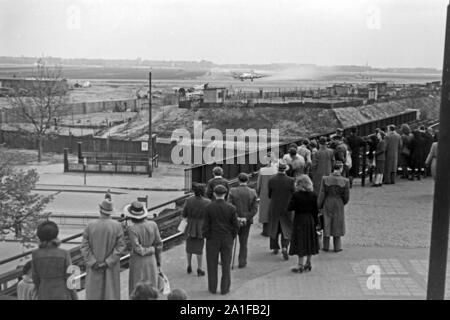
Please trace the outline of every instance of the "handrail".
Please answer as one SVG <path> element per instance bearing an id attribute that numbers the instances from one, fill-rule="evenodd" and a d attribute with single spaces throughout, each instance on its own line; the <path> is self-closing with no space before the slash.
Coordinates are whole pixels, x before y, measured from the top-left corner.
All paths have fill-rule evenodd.
<path id="1" fill-rule="evenodd" d="M 191 192 L 187 194 L 177 198 L 163 203 L 148 209 L 148 211 L 152 211 L 160 208 L 175 202 L 183 200 L 188 198 L 192 196 Z M 22 253 L 2 260 L 0 261 L 0 265 L 2 265 L 18 259 L 20 259 L 27 256 L 31 254 L 34 250 L 29 250 L 27 251 Z M 83 235 L 83 231 L 74 235 L 68 237 L 61 240 L 62 243 L 64 243 L 77 238 L 81 237 Z"/>
<path id="2" fill-rule="evenodd" d="M 2 265 L 18 259 L 22 258 L 31 254 L 34 250 L 30 250 L 20 254 L 4 259 L 0 261 L 0 265 Z M 83 232 L 76 234 L 63 239 L 60 241 L 63 243 L 69 242 L 71 240 L 81 237 L 83 234 Z"/>
<path id="3" fill-rule="evenodd" d="M 163 244 L 170 240 L 171 240 L 180 236 L 184 234 L 183 232 L 179 232 L 177 233 L 172 235 L 166 238 L 162 239 L 162 242 Z M 83 278 L 88 274 L 85 272 L 79 275 L 74 277 L 74 280 L 78 280 Z M 121 262 L 130 258 L 130 253 L 127 254 L 121 257 L 119 261 Z"/>

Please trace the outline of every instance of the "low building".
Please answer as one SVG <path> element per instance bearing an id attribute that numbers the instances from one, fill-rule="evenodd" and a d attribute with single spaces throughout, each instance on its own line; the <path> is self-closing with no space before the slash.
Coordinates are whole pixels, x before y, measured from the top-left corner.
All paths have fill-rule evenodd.
<path id="1" fill-rule="evenodd" d="M 343 84 L 336 84 L 332 86 L 332 88 L 334 95 L 341 96 L 349 96 L 352 92 L 352 87 L 351 85 Z"/>
<path id="2" fill-rule="evenodd" d="M 51 79 L 45 79 L 23 78 L 0 78 L 0 88 L 6 88 L 12 90 L 13 94 L 18 94 L 26 96 L 29 95 L 33 95 L 37 92 L 47 91 L 53 94 L 66 94 L 69 89 L 68 83 L 66 79 L 61 79 L 57 80 Z"/>
<path id="3" fill-rule="evenodd" d="M 378 92 L 377 88 L 370 88 L 369 90 L 368 88 L 368 92 L 367 96 L 368 100 L 375 101 L 378 99 Z"/>
<path id="4" fill-rule="evenodd" d="M 215 88 L 205 88 L 203 92 L 203 103 L 208 104 L 217 104 L 224 103 L 226 98 L 227 93 L 227 89 L 223 87 L 217 87 Z"/>
<path id="5" fill-rule="evenodd" d="M 376 88 L 377 90 L 377 94 L 379 95 L 383 95 L 387 92 L 388 86 L 387 82 L 378 82 L 374 83 L 370 83 L 368 87 L 373 89 Z"/>

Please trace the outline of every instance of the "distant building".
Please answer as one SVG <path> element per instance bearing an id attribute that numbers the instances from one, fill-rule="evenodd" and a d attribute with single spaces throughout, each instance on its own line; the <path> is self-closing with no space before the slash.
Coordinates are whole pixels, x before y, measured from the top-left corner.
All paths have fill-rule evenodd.
<path id="1" fill-rule="evenodd" d="M 377 90 L 377 94 L 380 95 L 385 95 L 386 91 L 387 93 L 388 86 L 387 82 L 378 82 L 376 83 L 371 83 L 369 84 L 369 88 L 376 88 Z"/>
<path id="2" fill-rule="evenodd" d="M 215 88 L 205 88 L 204 90 L 203 99 L 203 103 L 207 104 L 214 103 L 224 103 L 227 93 L 227 89 L 222 87 L 221 88 L 217 87 Z"/>
<path id="3" fill-rule="evenodd" d="M 15 94 L 25 95 L 33 95 L 33 91 L 34 92 L 51 89 L 51 93 L 60 94 L 66 94 L 69 89 L 68 83 L 66 79 L 57 80 L 49 79 L 43 79 L 21 78 L 2 78 L 0 81 L 0 88 L 6 88 L 10 90 Z"/>
<path id="4" fill-rule="evenodd" d="M 370 88 L 369 90 L 368 88 L 368 92 L 367 96 L 368 100 L 375 101 L 378 99 L 378 92 L 377 88 Z"/>
<path id="5" fill-rule="evenodd" d="M 343 84 L 336 84 L 332 86 L 332 92 L 334 95 L 341 96 L 349 96 L 352 92 L 352 87 L 351 85 Z"/>
<path id="6" fill-rule="evenodd" d="M 433 81 L 435 82 L 430 82 L 426 83 L 427 90 L 428 89 L 432 91 L 435 91 L 440 90 L 441 86 L 441 81 Z"/>

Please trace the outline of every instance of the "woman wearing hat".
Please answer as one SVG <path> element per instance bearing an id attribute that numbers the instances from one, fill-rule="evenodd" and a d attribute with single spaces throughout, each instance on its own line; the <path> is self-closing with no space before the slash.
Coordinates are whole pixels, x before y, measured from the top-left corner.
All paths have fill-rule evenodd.
<path id="1" fill-rule="evenodd" d="M 141 281 L 150 282 L 154 287 L 158 287 L 158 267 L 160 267 L 161 261 L 162 242 L 157 224 L 153 221 L 147 220 L 148 212 L 146 208 L 139 202 L 133 202 L 132 204 L 125 206 L 124 211 L 125 216 L 129 218 L 132 223 L 128 226 L 129 237 L 131 242 L 132 248 L 130 256 L 129 269 L 129 294 L 131 295 L 136 285 Z"/>
<path id="2" fill-rule="evenodd" d="M 37 233 L 40 242 L 39 248 L 32 253 L 32 275 L 39 300 L 76 300 L 77 296 L 76 292 L 67 288 L 67 280 L 69 276 L 68 268 L 71 264 L 71 258 L 69 252 L 59 248 L 61 241 L 57 238 L 59 231 L 57 225 L 52 221 L 45 221 L 38 226 Z"/>
<path id="3" fill-rule="evenodd" d="M 203 184 L 193 183 L 192 188 L 195 196 L 187 200 L 183 212 L 183 218 L 187 218 L 187 226 L 185 232 L 187 236 L 186 241 L 187 265 L 187 273 L 191 274 L 192 270 L 191 262 L 193 253 L 197 256 L 197 276 L 203 276 L 206 274 L 202 269 L 202 259 L 204 244 L 205 242 L 202 230 L 203 226 L 205 212 L 205 208 L 210 202 L 210 200 L 204 197 L 205 189 Z"/>

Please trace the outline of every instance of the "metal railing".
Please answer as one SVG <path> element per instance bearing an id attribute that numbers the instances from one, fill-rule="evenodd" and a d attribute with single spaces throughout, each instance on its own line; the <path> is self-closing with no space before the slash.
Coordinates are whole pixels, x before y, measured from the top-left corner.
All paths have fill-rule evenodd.
<path id="1" fill-rule="evenodd" d="M 178 223 L 178 219 L 180 219 L 182 210 L 181 211 L 182 205 L 186 199 L 190 198 L 193 194 L 186 194 L 184 195 L 150 208 L 147 210 L 152 211 L 157 210 L 172 204 L 175 204 L 175 208 L 163 214 L 158 214 L 153 220 L 158 224 L 161 234 L 167 233 L 168 229 L 173 228 L 174 224 Z M 21 269 L 16 269 L 7 272 L 0 275 L 0 295 L 14 295 L 16 291 L 17 280 L 20 278 L 22 273 Z M 82 263 L 83 259 L 81 255 L 81 246 L 77 245 L 69 250 L 73 264 Z M 0 266 L 23 258 L 31 255 L 34 250 L 30 250 L 4 259 L 0 261 Z M 167 244 L 171 241 L 183 236 L 181 233 L 176 233 L 162 238 L 165 240 L 162 242 Z M 83 232 L 81 232 L 60 240 L 63 243 L 69 243 L 73 240 L 83 236 Z M 120 261 L 126 261 L 130 255 L 125 255 Z M 9 285 L 10 281 L 15 281 L 15 284 Z M 119 219 L 119 217 L 114 217 L 114 219 Z"/>

